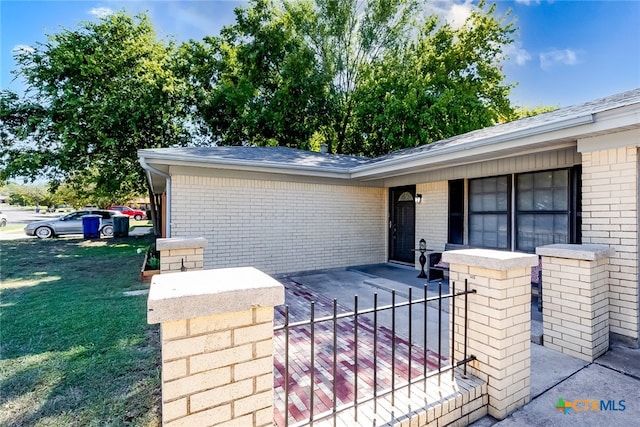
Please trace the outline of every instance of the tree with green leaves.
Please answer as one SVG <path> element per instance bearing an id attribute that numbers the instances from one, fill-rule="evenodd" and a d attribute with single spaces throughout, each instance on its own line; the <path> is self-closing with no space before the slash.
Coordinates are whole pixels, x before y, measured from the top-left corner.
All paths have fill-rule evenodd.
<path id="1" fill-rule="evenodd" d="M 188 135 L 184 126 L 188 106 L 182 100 L 186 84 L 174 74 L 175 48 L 173 44 L 158 40 L 150 21 L 144 14 L 132 17 L 121 11 L 94 22 L 84 22 L 75 30 L 65 29 L 48 37 L 48 41 L 16 53 L 17 77 L 24 79 L 27 90 L 24 99 L 5 91 L 0 96 L 0 134 L 3 154 L 0 158 L 0 175 L 3 179 L 20 176 L 33 180 L 44 179 L 56 184 L 65 182 L 78 188 L 91 189 L 96 197 L 116 201 L 126 199 L 147 189 L 146 180 L 137 158 L 137 149 L 163 147 L 186 143 Z"/>
<path id="2" fill-rule="evenodd" d="M 308 142 L 317 128 L 327 123 L 331 108 L 328 77 L 318 69 L 314 53 L 295 32 L 289 17 L 267 0 L 255 0 L 249 8 L 236 8 L 236 23 L 224 28 L 218 36 L 205 37 L 202 41 L 191 41 L 180 47 L 182 77 L 189 79 L 193 104 L 197 107 L 199 119 L 206 129 L 207 138 L 216 144 L 233 145 L 255 144 L 260 145 L 280 145 L 305 149 L 309 148 Z"/>
<path id="3" fill-rule="evenodd" d="M 512 120 L 515 116 L 508 97 L 512 85 L 503 83 L 505 78 L 499 65 L 502 59 L 502 48 L 512 42 L 511 35 L 513 31 L 511 24 L 495 17 L 495 5 L 486 11 L 474 9 L 461 27 L 455 28 L 433 16 L 426 20 L 417 36 L 402 49 L 388 52 L 368 70 L 355 92 L 354 127 L 358 131 L 350 141 L 349 151 L 376 156 L 401 148 L 414 147 L 492 125 L 499 122 Z"/>
<path id="4" fill-rule="evenodd" d="M 506 17 L 497 17 L 495 6 L 487 8 L 482 1 L 462 26 L 457 28 L 426 14 L 423 3 L 413 0 L 285 0 L 277 6 L 267 0 L 253 0 L 247 9 L 236 9 L 236 23 L 224 29 L 219 37 L 209 37 L 201 42 L 193 41 L 182 47 L 182 66 L 193 82 L 195 105 L 211 137 L 219 144 L 284 145 L 305 148 L 327 143 L 330 152 L 369 155 L 384 154 L 399 148 L 415 146 L 513 118 L 508 96 L 511 86 L 505 83 L 500 64 L 504 47 L 512 42 L 513 27 Z"/>
<path id="5" fill-rule="evenodd" d="M 313 51 L 321 69 L 331 84 L 327 91 L 333 95 L 334 107 L 331 123 L 323 128 L 323 136 L 330 150 L 339 153 L 366 154 L 353 149 L 352 139 L 361 137 L 362 130 L 355 126 L 360 92 L 365 82 L 366 77 L 383 58 L 389 58 L 402 50 L 404 45 L 412 38 L 420 3 L 416 0 L 305 0 L 285 2 L 285 8 L 290 15 L 297 32 Z"/>

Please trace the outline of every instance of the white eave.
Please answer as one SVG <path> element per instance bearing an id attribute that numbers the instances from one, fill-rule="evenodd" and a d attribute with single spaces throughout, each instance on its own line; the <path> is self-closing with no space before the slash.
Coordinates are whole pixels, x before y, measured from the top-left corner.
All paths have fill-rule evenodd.
<path id="1" fill-rule="evenodd" d="M 150 163 L 157 167 L 161 165 L 165 166 L 168 172 L 168 166 L 181 166 L 209 168 L 255 172 L 297 175 L 330 178 L 350 179 L 351 177 L 348 168 L 293 164 L 287 164 L 276 162 L 235 159 L 213 158 L 198 158 L 190 156 L 178 156 L 170 154 L 156 153 L 152 151 L 140 150 L 139 155 L 144 158 Z"/>

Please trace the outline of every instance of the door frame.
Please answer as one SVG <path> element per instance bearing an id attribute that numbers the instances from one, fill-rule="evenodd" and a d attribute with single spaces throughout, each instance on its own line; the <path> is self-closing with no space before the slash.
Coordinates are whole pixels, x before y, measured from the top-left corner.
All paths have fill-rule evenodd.
<path id="1" fill-rule="evenodd" d="M 411 194 L 413 213 L 413 223 L 410 232 L 412 236 L 412 245 L 415 245 L 416 220 L 415 217 L 415 205 L 416 185 L 405 185 L 407 186 L 391 187 L 390 186 L 388 194 L 389 201 L 388 222 L 389 226 L 388 231 L 388 262 L 396 262 L 406 264 L 416 264 L 413 258 L 411 262 L 403 259 L 394 259 L 394 243 L 393 232 L 395 224 L 395 215 L 396 201 L 395 199 L 405 192 L 409 192 Z"/>

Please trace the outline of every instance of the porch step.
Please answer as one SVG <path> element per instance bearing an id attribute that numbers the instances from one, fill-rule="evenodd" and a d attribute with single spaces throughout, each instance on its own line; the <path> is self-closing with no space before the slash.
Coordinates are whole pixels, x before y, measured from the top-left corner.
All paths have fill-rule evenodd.
<path id="1" fill-rule="evenodd" d="M 533 319 L 532 318 L 531 325 L 531 342 L 532 342 L 539 345 L 543 345 L 543 323 L 540 321 Z"/>
<path id="2" fill-rule="evenodd" d="M 341 412 L 337 416 L 336 425 L 363 426 L 377 426 L 434 425 L 467 424 L 483 417 L 487 412 L 488 397 L 486 383 L 470 374 L 463 378 L 458 371 L 453 379 L 449 374 L 441 374 L 440 379 L 436 376 L 429 379 L 426 384 L 419 382 L 413 385 L 409 395 L 407 387 L 396 392 L 393 405 L 390 394 L 376 399 L 376 408 L 373 401 L 358 405 L 358 416 L 356 421 L 353 409 Z M 331 419 L 326 419 L 327 424 Z"/>

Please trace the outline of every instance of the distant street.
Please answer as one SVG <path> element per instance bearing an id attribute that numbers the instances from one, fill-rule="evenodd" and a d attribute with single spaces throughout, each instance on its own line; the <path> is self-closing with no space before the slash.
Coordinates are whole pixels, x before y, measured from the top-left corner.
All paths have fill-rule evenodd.
<path id="1" fill-rule="evenodd" d="M 14 206 L 4 203 L 0 204 L 0 212 L 7 215 L 7 227 L 0 227 L 0 240 L 30 239 L 34 236 L 26 236 L 22 228 L 18 229 L 11 229 L 11 226 L 22 224 L 24 225 L 31 222 L 59 216 L 63 215 L 63 213 L 46 213 L 46 208 L 41 209 L 40 213 L 36 213 L 34 209 L 28 209 L 18 206 Z"/>
<path id="2" fill-rule="evenodd" d="M 39 213 L 35 213 L 35 209 L 28 209 L 17 206 L 12 206 L 4 203 L 0 203 L 0 212 L 7 215 L 7 227 L 0 227 L 0 240 L 5 240 L 28 239 L 35 238 L 35 236 L 26 236 L 22 227 L 15 229 L 14 225 L 25 225 L 30 222 L 52 218 L 56 218 L 65 214 L 66 212 L 46 213 L 46 209 L 41 209 Z M 133 228 L 129 233 L 130 236 L 139 236 L 147 234 L 152 231 L 152 226 L 138 225 Z M 77 238 L 79 235 L 71 235 L 70 238 Z M 65 236 L 60 237 L 65 239 Z"/>
<path id="3" fill-rule="evenodd" d="M 40 213 L 36 213 L 34 209 L 28 209 L 18 206 L 14 206 L 4 203 L 0 204 L 0 211 L 7 215 L 8 218 L 7 225 L 26 224 L 35 221 L 63 215 L 63 213 L 46 213 L 46 208 L 41 208 Z"/>

